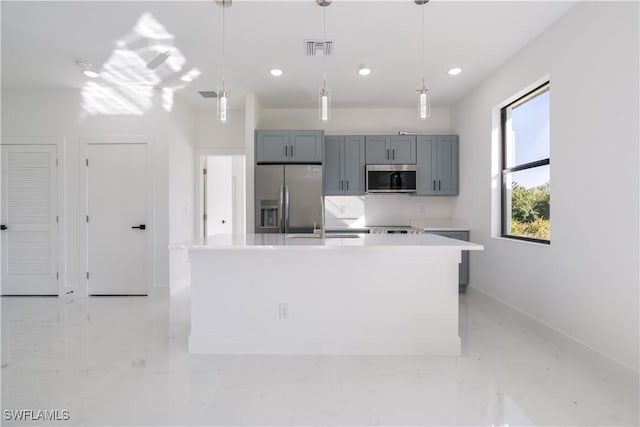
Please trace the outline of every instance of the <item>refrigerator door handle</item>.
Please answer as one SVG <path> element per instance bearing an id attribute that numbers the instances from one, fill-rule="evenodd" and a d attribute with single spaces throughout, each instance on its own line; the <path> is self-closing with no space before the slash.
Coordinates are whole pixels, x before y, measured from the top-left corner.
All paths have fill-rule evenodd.
<path id="1" fill-rule="evenodd" d="M 285 233 L 289 233 L 289 204 L 290 206 L 289 199 L 289 190 L 288 185 L 284 185 L 284 210 L 283 208 L 284 214 L 284 231 Z"/>
<path id="2" fill-rule="evenodd" d="M 280 223 L 278 232 L 283 234 L 285 226 L 284 203 L 284 185 L 280 185 L 279 202 Z"/>

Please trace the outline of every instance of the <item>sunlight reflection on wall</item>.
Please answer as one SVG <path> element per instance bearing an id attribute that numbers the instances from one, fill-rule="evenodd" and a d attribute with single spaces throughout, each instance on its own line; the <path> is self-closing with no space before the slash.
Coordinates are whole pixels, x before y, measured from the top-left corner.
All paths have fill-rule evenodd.
<path id="1" fill-rule="evenodd" d="M 84 87 L 82 92 L 83 100 L 83 110 L 88 115 L 106 114 L 107 115 L 141 115 L 152 107 L 153 87 L 149 86 L 131 86 L 109 87 L 93 82 L 88 82 Z"/>
<path id="2" fill-rule="evenodd" d="M 148 12 L 141 16 L 131 32 L 115 43 L 116 47 L 100 70 L 100 78 L 86 83 L 82 90 L 83 108 L 81 118 L 100 114 L 111 115 L 142 115 L 153 107 L 154 95 L 154 88 L 161 88 L 161 107 L 169 113 L 173 106 L 174 92 L 187 86 L 202 73 L 195 67 L 189 68 L 186 59 L 174 44 L 175 37 Z"/>

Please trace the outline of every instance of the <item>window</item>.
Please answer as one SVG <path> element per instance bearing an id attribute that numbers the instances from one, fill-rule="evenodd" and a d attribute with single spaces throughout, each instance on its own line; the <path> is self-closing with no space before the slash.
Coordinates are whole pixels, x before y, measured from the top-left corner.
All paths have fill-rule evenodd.
<path id="1" fill-rule="evenodd" d="M 550 243 L 550 157 L 549 130 L 549 81 L 505 106 L 501 110 L 502 162 L 502 237 L 545 243 Z"/>

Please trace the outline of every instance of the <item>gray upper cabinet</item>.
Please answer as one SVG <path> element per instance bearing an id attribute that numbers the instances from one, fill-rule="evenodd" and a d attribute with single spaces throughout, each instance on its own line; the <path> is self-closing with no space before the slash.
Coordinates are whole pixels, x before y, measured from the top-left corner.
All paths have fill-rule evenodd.
<path id="1" fill-rule="evenodd" d="M 307 131 L 290 131 L 290 147 L 289 160 L 292 162 L 321 163 L 323 159 L 322 145 L 323 131 L 318 131 L 311 130 Z"/>
<path id="2" fill-rule="evenodd" d="M 416 164 L 416 136 L 399 135 L 391 136 L 390 147 L 390 163 L 395 164 Z"/>
<path id="3" fill-rule="evenodd" d="M 365 137 L 361 136 L 327 136 L 325 139 L 325 150 L 324 169 L 325 195 L 359 195 L 364 194 L 365 190 L 364 175 L 365 153 Z"/>
<path id="4" fill-rule="evenodd" d="M 394 135 L 392 136 L 366 136 L 366 164 L 416 164 L 416 136 Z"/>
<path id="5" fill-rule="evenodd" d="M 288 131 L 256 130 L 256 162 L 274 162 L 276 163 L 288 160 L 288 154 L 290 143 L 290 136 Z"/>
<path id="6" fill-rule="evenodd" d="M 322 163 L 323 155 L 323 132 L 318 130 L 300 131 L 278 130 L 257 130 L 255 134 L 256 163 Z"/>
<path id="7" fill-rule="evenodd" d="M 366 164 L 388 164 L 390 155 L 390 136 L 366 136 Z"/>
<path id="8" fill-rule="evenodd" d="M 338 136 L 327 136 L 325 139 L 325 154 L 323 167 L 324 185 L 324 190 L 326 195 L 343 195 L 342 184 L 343 176 L 342 178 L 343 161 L 344 137 Z"/>
<path id="9" fill-rule="evenodd" d="M 443 196 L 458 195 L 458 136 L 454 135 L 435 135 L 431 136 L 418 136 L 417 141 L 417 158 L 418 172 L 417 195 L 439 195 Z"/>

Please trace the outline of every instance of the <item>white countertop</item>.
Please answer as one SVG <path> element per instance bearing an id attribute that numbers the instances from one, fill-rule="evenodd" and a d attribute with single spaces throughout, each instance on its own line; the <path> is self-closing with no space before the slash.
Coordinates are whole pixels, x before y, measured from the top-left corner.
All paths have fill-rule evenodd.
<path id="1" fill-rule="evenodd" d="M 308 237 L 299 238 L 287 237 L 292 235 L 274 234 L 250 234 L 242 235 L 220 234 L 207 237 L 201 241 L 195 241 L 183 246 L 190 250 L 215 250 L 268 249 L 274 249 L 295 247 L 300 248 L 315 248 L 366 247 L 383 247 L 387 248 L 398 247 L 406 248 L 411 247 L 459 249 L 457 250 L 484 250 L 483 246 L 474 243 L 457 240 L 435 235 L 422 234 L 410 235 L 384 234 L 359 234 L 357 238 L 341 237 L 328 238 Z"/>
<path id="2" fill-rule="evenodd" d="M 453 218 L 427 219 L 429 218 L 417 218 L 410 221 L 410 226 L 422 229 L 425 231 L 469 231 L 471 226 L 465 221 Z"/>

